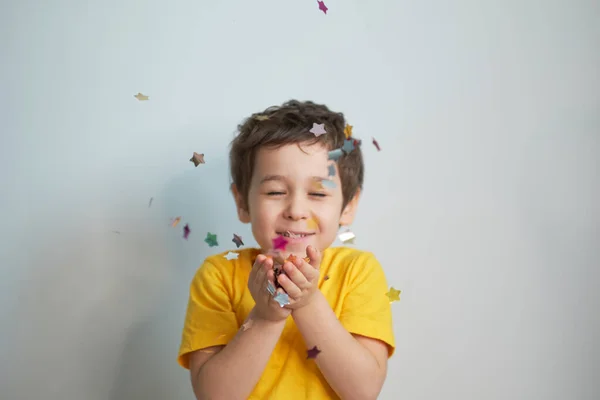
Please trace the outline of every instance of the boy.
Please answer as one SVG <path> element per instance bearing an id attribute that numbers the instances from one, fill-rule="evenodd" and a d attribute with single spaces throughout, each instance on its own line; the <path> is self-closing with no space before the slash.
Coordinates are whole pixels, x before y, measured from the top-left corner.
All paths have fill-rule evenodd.
<path id="1" fill-rule="evenodd" d="M 270 399 L 281 400 L 308 399 L 376 399 L 386 377 L 388 360 L 395 348 L 387 283 L 381 266 L 372 254 L 345 247 L 331 248 L 340 226 L 349 225 L 354 218 L 363 182 L 364 170 L 362 156 L 358 143 L 351 139 L 342 114 L 332 112 L 325 106 L 307 102 L 289 101 L 281 106 L 269 108 L 259 115 L 253 115 L 238 127 L 239 133 L 231 143 L 230 164 L 233 183 L 231 187 L 240 221 L 251 224 L 252 232 L 261 249 L 241 249 L 237 259 L 227 260 L 224 253 L 207 258 L 193 278 L 178 362 L 190 370 L 193 389 L 197 399 Z M 338 158 L 328 152 L 344 147 Z"/>

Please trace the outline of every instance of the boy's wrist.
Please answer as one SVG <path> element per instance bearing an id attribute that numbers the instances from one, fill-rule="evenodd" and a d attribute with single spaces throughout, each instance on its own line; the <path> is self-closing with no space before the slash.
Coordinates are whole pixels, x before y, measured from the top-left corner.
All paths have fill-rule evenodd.
<path id="1" fill-rule="evenodd" d="M 253 323 L 258 323 L 267 326 L 271 326 L 284 325 L 287 318 L 281 319 L 272 319 L 261 315 L 255 307 L 251 311 L 248 316 L 248 320 L 249 319 L 253 320 Z"/>

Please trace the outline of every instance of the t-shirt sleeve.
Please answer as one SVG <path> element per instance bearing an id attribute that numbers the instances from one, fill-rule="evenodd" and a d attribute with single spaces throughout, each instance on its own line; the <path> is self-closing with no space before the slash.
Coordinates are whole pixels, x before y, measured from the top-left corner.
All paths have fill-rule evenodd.
<path id="1" fill-rule="evenodd" d="M 227 287 L 232 283 L 227 283 L 228 272 L 218 268 L 206 260 L 196 273 L 191 283 L 189 299 L 183 330 L 178 360 L 179 364 L 189 370 L 189 353 L 208 347 L 227 344 L 235 335 L 239 327 L 229 294 L 231 290 Z"/>
<path id="2" fill-rule="evenodd" d="M 388 289 L 386 277 L 380 264 L 372 253 L 365 253 L 355 261 L 350 273 L 348 291 L 344 300 L 340 317 L 341 324 L 351 333 L 360 335 L 380 340 L 388 345 L 388 358 L 392 356 L 395 350 L 395 342 L 393 330 L 392 313 L 390 301 L 387 295 Z"/>

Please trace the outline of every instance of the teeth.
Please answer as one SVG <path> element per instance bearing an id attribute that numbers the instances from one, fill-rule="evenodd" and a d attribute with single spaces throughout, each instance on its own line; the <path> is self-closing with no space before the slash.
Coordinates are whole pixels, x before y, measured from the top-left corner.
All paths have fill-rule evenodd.
<path id="1" fill-rule="evenodd" d="M 308 235 L 304 234 L 296 234 L 292 232 L 288 231 L 282 233 L 282 236 L 286 237 L 295 238 L 304 237 Z"/>

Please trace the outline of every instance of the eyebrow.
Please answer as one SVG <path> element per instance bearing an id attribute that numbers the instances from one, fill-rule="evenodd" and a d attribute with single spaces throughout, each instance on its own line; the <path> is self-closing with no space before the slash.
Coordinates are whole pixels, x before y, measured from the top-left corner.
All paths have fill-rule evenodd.
<path id="1" fill-rule="evenodd" d="M 263 177 L 259 184 L 262 184 L 271 181 L 281 181 L 285 180 L 285 177 L 281 175 L 265 175 L 267 176 Z M 326 178 L 319 176 L 312 176 L 311 179 L 317 181 L 329 180 Z"/>

